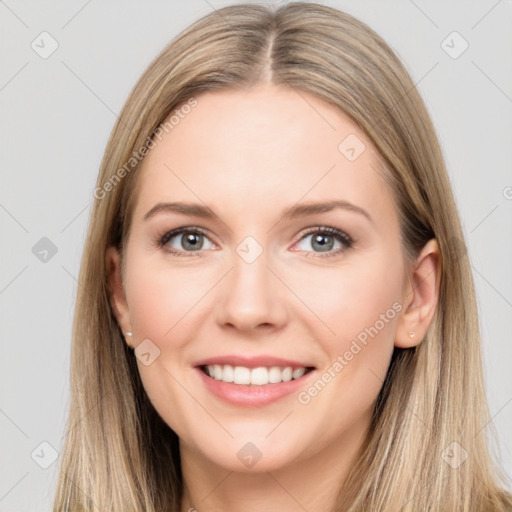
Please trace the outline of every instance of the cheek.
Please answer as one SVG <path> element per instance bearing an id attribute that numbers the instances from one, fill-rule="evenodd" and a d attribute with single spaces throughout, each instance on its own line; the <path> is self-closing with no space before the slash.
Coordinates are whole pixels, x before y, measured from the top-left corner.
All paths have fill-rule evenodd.
<path id="1" fill-rule="evenodd" d="M 211 287 L 212 279 L 198 268 L 173 266 L 160 260 L 156 263 L 150 259 L 133 258 L 133 264 L 128 274 L 127 289 L 128 302 L 134 331 L 141 337 L 152 339 L 162 345 L 172 338 L 174 343 L 179 341 L 172 330 L 179 325 L 181 331 L 184 325 L 193 318 L 197 307 L 199 311 L 202 300 Z"/>
<path id="2" fill-rule="evenodd" d="M 306 273 L 303 267 L 288 271 L 282 270 L 287 282 L 293 283 L 293 290 L 302 300 L 307 309 L 304 314 L 312 318 L 312 313 L 321 323 L 318 332 L 329 348 L 328 352 L 337 351 L 367 329 L 375 325 L 384 334 L 391 334 L 401 306 L 399 302 L 401 295 L 402 272 L 401 261 L 391 250 L 368 253 L 363 256 L 349 257 L 337 267 L 311 267 Z"/>
<path id="3" fill-rule="evenodd" d="M 365 428 L 365 421 L 369 420 L 376 400 L 384 381 L 394 348 L 394 332 L 402 306 L 399 301 L 399 285 L 383 286 L 390 279 L 377 272 L 363 272 L 359 274 L 351 273 L 332 280 L 322 289 L 323 304 L 317 294 L 315 306 L 323 321 L 335 334 L 330 333 L 322 324 L 318 329 L 318 341 L 326 355 L 325 364 L 318 373 L 318 378 L 300 392 L 297 398 L 308 418 L 317 418 L 317 428 L 322 430 L 325 440 L 333 439 L 342 431 L 355 433 Z"/>
<path id="4" fill-rule="evenodd" d="M 402 275 L 401 258 L 391 256 L 391 251 L 370 254 L 355 265 L 341 265 L 338 270 L 319 268 L 317 272 L 295 276 L 296 282 L 300 284 L 296 294 L 307 298 L 307 305 L 321 321 L 316 331 L 316 337 L 326 355 L 325 366 L 321 369 L 318 381 L 308 389 L 304 389 L 299 401 L 303 404 L 310 404 L 319 418 L 328 413 L 338 418 L 338 425 L 348 421 L 347 410 L 353 418 L 370 410 L 382 386 L 394 348 L 394 335 L 398 318 L 403 307 L 400 302 Z"/>
<path id="5" fill-rule="evenodd" d="M 201 411 L 194 408 L 195 403 L 187 392 L 187 374 L 183 370 L 187 364 L 187 353 L 190 337 L 188 333 L 193 331 L 194 319 L 203 304 L 201 298 L 208 290 L 210 280 L 191 269 L 172 267 L 164 262 L 157 263 L 146 257 L 133 255 L 127 274 L 126 290 L 133 330 L 137 337 L 137 344 L 148 338 L 158 347 L 159 354 L 148 366 L 138 359 L 137 364 L 144 389 L 154 407 L 169 426 L 183 438 L 188 439 L 186 418 L 201 416 Z"/>

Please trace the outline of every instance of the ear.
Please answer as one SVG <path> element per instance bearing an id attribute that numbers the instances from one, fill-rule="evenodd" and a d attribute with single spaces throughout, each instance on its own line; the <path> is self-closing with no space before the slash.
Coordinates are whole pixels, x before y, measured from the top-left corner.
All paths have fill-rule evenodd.
<path id="1" fill-rule="evenodd" d="M 432 320 L 437 306 L 441 272 L 441 256 L 436 239 L 431 239 L 423 247 L 411 268 L 402 296 L 403 312 L 398 323 L 395 339 L 395 346 L 401 348 L 408 348 L 418 345 L 425 336 Z"/>
<path id="2" fill-rule="evenodd" d="M 106 266 L 108 274 L 108 280 L 110 300 L 114 314 L 123 333 L 132 331 L 129 312 L 122 281 L 121 258 L 119 251 L 114 246 L 109 246 L 106 252 Z M 128 345 L 133 348 L 133 337 L 124 336 Z"/>

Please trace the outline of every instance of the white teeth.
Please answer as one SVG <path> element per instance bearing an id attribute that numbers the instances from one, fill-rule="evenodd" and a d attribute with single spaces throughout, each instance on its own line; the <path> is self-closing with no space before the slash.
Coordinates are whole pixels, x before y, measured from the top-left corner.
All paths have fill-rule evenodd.
<path id="1" fill-rule="evenodd" d="M 216 364 L 216 365 L 213 366 L 213 375 L 216 380 L 222 380 L 223 370 L 221 366 Z"/>
<path id="2" fill-rule="evenodd" d="M 278 383 L 282 381 L 281 376 L 281 369 L 278 367 L 272 367 L 269 369 L 269 373 L 268 377 L 269 383 Z"/>
<path id="3" fill-rule="evenodd" d="M 217 380 L 221 380 L 225 382 L 243 385 L 260 385 L 273 384 L 283 382 L 287 382 L 301 377 L 306 373 L 306 368 L 278 367 L 273 367 L 267 368 L 265 367 L 249 368 L 241 366 L 223 365 L 214 364 L 206 366 L 206 371 L 209 376 Z"/>
<path id="4" fill-rule="evenodd" d="M 234 381 L 234 369 L 232 366 L 228 365 L 224 365 L 223 370 L 223 372 L 219 380 L 230 383 Z"/>
<path id="5" fill-rule="evenodd" d="M 237 384 L 250 384 L 251 378 L 251 371 L 250 369 L 245 367 L 238 366 L 234 368 L 234 383 Z M 221 380 L 223 379 L 219 379 L 217 380 Z"/>
<path id="6" fill-rule="evenodd" d="M 267 368 L 263 367 L 258 367 L 260 368 L 255 368 L 251 370 L 251 384 L 256 385 L 263 385 L 268 384 L 268 372 Z"/>
<path id="7" fill-rule="evenodd" d="M 282 374 L 282 380 L 285 382 L 292 380 L 292 369 L 291 367 L 287 367 L 283 369 Z"/>
<path id="8" fill-rule="evenodd" d="M 304 375 L 305 371 L 305 368 L 298 368 L 294 370 L 293 369 L 292 375 L 293 379 L 297 379 Z"/>

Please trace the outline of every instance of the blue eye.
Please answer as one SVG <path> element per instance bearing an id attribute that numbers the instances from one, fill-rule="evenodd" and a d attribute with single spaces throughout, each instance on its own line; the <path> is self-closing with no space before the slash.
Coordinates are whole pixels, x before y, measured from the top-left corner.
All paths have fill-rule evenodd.
<path id="1" fill-rule="evenodd" d="M 214 249 L 215 245 L 209 239 L 201 228 L 195 227 L 183 227 L 165 233 L 157 237 L 157 246 L 166 252 L 178 256 L 203 256 L 202 251 L 208 249 Z M 300 252 L 312 253 L 317 257 L 324 257 L 337 255 L 352 247 L 353 241 L 349 235 L 335 228 L 329 227 L 316 227 L 308 229 L 296 246 L 311 238 L 308 244 L 313 250 L 311 251 L 305 248 L 299 248 Z M 211 243 L 211 247 L 205 247 L 205 242 Z"/>
<path id="2" fill-rule="evenodd" d="M 204 244 L 205 240 L 209 240 L 200 228 L 180 228 L 166 233 L 158 238 L 158 245 L 167 252 L 180 256 L 194 256 L 190 253 L 198 252 L 205 249 Z M 176 243 L 182 247 L 175 247 Z"/>
<path id="3" fill-rule="evenodd" d="M 306 244 L 313 248 L 313 252 L 303 248 L 302 247 L 301 251 L 318 253 L 318 257 L 325 257 L 339 254 L 352 247 L 353 241 L 349 235 L 335 228 L 327 227 L 320 228 L 310 228 L 298 243 L 303 242 L 309 238 L 311 240 Z M 338 242 L 338 248 L 334 247 Z"/>

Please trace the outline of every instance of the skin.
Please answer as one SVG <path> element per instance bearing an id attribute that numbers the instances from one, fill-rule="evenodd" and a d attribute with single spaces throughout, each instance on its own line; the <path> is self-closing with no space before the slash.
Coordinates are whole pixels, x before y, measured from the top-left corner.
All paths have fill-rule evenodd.
<path id="1" fill-rule="evenodd" d="M 434 239 L 427 243 L 411 267 L 405 265 L 399 237 L 398 214 L 392 193 L 378 169 L 378 157 L 365 135 L 344 114 L 312 95 L 266 84 L 245 92 L 212 92 L 197 96 L 198 104 L 147 156 L 142 166 L 132 227 L 127 244 L 124 277 L 119 254 L 114 247 L 107 250 L 113 308 L 122 330 L 134 332 L 125 341 L 133 348 L 147 338 L 159 348 L 160 354 L 148 367 L 136 359 L 145 389 L 158 413 L 179 436 L 185 488 L 182 509 L 237 511 L 325 511 L 331 507 L 360 447 L 394 347 L 409 347 L 421 342 L 431 322 L 439 294 L 439 249 Z M 222 402 L 208 391 L 192 366 L 200 359 L 220 355 L 270 355 L 308 362 L 317 369 L 307 378 L 301 391 L 308 389 L 366 327 L 372 326 L 397 301 L 402 308 L 308 404 L 301 404 L 296 392 L 262 408 L 241 407 Z M 332 200 L 343 199 L 367 211 L 372 220 L 345 208 L 286 220 L 282 213 L 295 204 Z M 176 228 L 197 226 L 206 231 L 201 251 L 188 250 L 180 234 L 166 244 L 186 255 L 182 257 L 165 252 L 156 242 L 159 235 Z M 186 201 L 208 206 L 219 219 L 207 219 L 165 211 L 143 221 L 144 216 L 157 202 Z M 327 233 L 328 241 L 335 244 L 326 257 L 306 229 L 329 226 L 342 230 L 355 240 L 351 249 Z M 367 147 L 355 161 L 349 161 L 337 148 L 348 134 L 355 134 Z M 260 244 L 264 252 L 250 265 L 235 250 L 249 234 Z M 243 465 L 236 454 L 248 441 L 254 444 L 263 456 L 251 469 Z"/>

